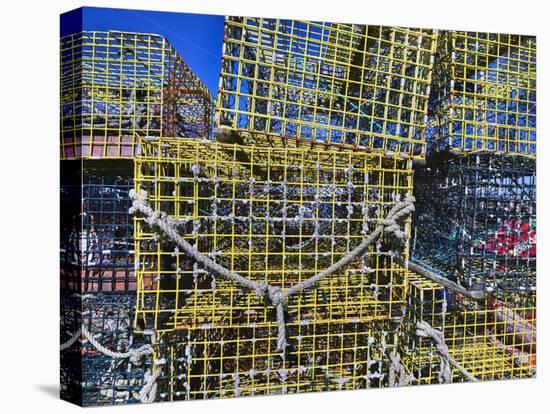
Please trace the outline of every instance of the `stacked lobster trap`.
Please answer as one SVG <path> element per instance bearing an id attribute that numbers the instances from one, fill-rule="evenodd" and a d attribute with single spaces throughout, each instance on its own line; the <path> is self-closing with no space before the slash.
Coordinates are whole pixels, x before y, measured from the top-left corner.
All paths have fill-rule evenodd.
<path id="1" fill-rule="evenodd" d="M 134 264 L 133 219 L 128 213 L 130 206 L 129 191 L 133 188 L 132 161 L 120 160 L 117 164 L 99 161 L 63 161 L 62 168 L 61 201 L 63 208 L 61 224 L 61 283 L 64 290 L 79 292 L 123 292 L 136 291 L 136 282 Z"/>
<path id="2" fill-rule="evenodd" d="M 163 36 L 109 31 L 77 33 L 61 38 L 61 230 L 60 267 L 61 289 L 62 396 L 81 405 L 100 405 L 138 402 L 142 400 L 141 392 L 151 371 L 152 359 L 144 334 L 135 334 L 133 327 L 137 286 L 134 249 L 134 219 L 129 213 L 131 202 L 128 194 L 134 185 L 133 159 L 139 150 L 136 141 L 137 136 L 159 136 L 165 132 L 176 136 L 207 137 L 211 129 L 213 101 L 209 92 Z M 135 347 L 143 351 L 136 355 Z"/>
<path id="3" fill-rule="evenodd" d="M 444 31 L 439 38 L 434 69 L 432 95 L 430 99 L 429 112 L 428 144 L 434 152 L 451 150 L 458 153 L 467 153 L 480 151 L 497 152 L 534 157 L 536 148 L 536 37 L 504 34 L 454 31 Z"/>
<path id="4" fill-rule="evenodd" d="M 196 370 L 184 375 L 189 367 L 173 366 L 164 375 L 171 374 L 175 385 L 185 383 L 175 380 L 179 376 L 189 379 L 186 390 L 164 391 L 169 398 L 190 398 L 224 396 L 220 379 L 226 384 L 258 371 L 244 393 L 268 394 L 286 391 L 337 389 L 339 382 L 330 380 L 331 375 L 350 388 L 370 385 L 368 366 L 376 363 L 379 370 L 388 367 L 386 352 L 396 345 L 391 319 L 400 315 L 405 307 L 407 271 L 399 261 L 407 255 L 406 246 L 384 236 L 368 247 L 367 254 L 354 258 L 351 266 L 339 270 L 313 287 L 298 292 L 285 303 L 284 327 L 287 345 L 282 354 L 278 345 L 280 329 L 273 302 L 207 268 L 150 223 L 150 216 L 137 220 L 136 235 L 137 257 L 139 261 L 137 324 L 160 333 L 158 352 L 166 360 L 162 348 L 179 355 L 187 351 L 184 362 L 194 365 Z M 411 171 L 406 160 L 362 152 L 280 147 L 244 146 L 179 139 L 161 139 L 156 141 L 142 141 L 141 154 L 136 163 L 136 191 L 145 193 L 153 210 L 167 213 L 181 236 L 201 255 L 255 283 L 285 290 L 304 282 L 349 254 L 374 230 L 400 198 L 412 193 Z M 309 364 L 315 372 L 300 379 L 299 371 Z M 374 325 L 385 331 L 376 332 Z"/>
<path id="5" fill-rule="evenodd" d="M 420 294 L 439 297 L 441 303 L 427 316 L 443 335 L 451 357 L 472 376 L 480 380 L 530 377 L 536 373 L 536 141 L 535 136 L 536 104 L 536 47 L 534 37 L 470 32 L 447 32 L 440 35 L 434 68 L 434 85 L 429 112 L 428 145 L 432 151 L 426 165 L 415 169 L 415 183 L 416 211 L 414 217 L 414 240 L 412 246 L 412 259 L 426 269 L 455 283 L 465 296 L 455 293 L 436 283 L 429 283 L 421 289 L 418 284 L 411 286 L 411 301 L 415 290 Z M 441 380 L 440 358 L 420 340 L 412 337 L 408 345 L 410 368 L 422 384 Z M 417 329 L 414 314 L 420 321 L 422 312 L 421 302 L 410 306 L 410 331 Z M 452 381 L 466 378 L 459 370 L 454 370 Z"/>
<path id="6" fill-rule="evenodd" d="M 398 349 L 406 303 L 410 199 L 412 192 L 412 159 L 425 157 L 425 124 L 436 31 L 284 20 L 228 17 L 226 21 L 216 125 L 216 141 L 170 138 L 140 138 L 140 153 L 135 162 L 136 264 L 138 283 L 136 327 L 156 332 L 155 355 L 156 400 L 174 400 L 392 386 L 392 356 Z M 395 212 L 403 210 L 391 231 L 388 226 Z M 315 278 L 327 271 L 331 276 Z"/>
<path id="7" fill-rule="evenodd" d="M 536 203 L 535 160 L 525 157 L 483 152 L 450 159 L 418 170 L 416 177 L 417 189 L 416 239 L 414 245 L 415 258 L 433 269 L 441 270 L 467 288 L 475 290 L 486 289 L 493 291 L 528 291 L 535 288 L 536 258 Z"/>
<path id="8" fill-rule="evenodd" d="M 415 217 L 415 232 L 414 257 L 437 271 L 441 270 L 467 288 L 475 290 L 484 289 L 501 292 L 534 289 L 536 264 L 536 211 L 535 110 L 536 53 L 534 37 L 478 33 L 450 32 L 440 38 L 435 68 L 435 96 L 431 121 L 438 126 L 427 138 L 436 150 L 429 159 L 427 166 L 416 171 L 417 213 Z"/>
<path id="9" fill-rule="evenodd" d="M 91 344 L 92 339 L 118 353 L 128 352 L 139 340 L 134 341 L 132 324 L 135 307 L 136 281 L 134 267 L 133 220 L 128 213 L 130 189 L 133 185 L 131 160 L 119 160 L 118 164 L 103 160 L 62 160 L 61 165 L 61 229 L 60 270 L 61 292 L 61 331 L 62 389 L 62 396 L 83 405 L 100 405 L 138 401 L 129 391 L 139 386 L 143 379 L 144 364 L 151 364 L 151 360 L 142 360 L 135 367 L 127 365 L 128 359 L 114 358 L 101 352 Z"/>
<path id="10" fill-rule="evenodd" d="M 153 361 L 150 353 L 133 358 L 119 356 L 146 345 L 145 336 L 135 335 L 132 326 L 135 308 L 135 294 L 108 293 L 86 294 L 82 295 L 75 293 L 71 295 L 66 293 L 62 296 L 61 309 L 61 339 L 62 343 L 61 360 L 62 365 L 61 378 L 61 394 L 64 398 L 77 402 L 84 406 L 97 405 L 105 405 L 140 402 L 139 394 L 145 383 Z M 81 343 L 77 340 L 82 337 Z"/>
<path id="11" fill-rule="evenodd" d="M 119 32 L 87 32 L 62 38 L 62 232 L 61 267 L 62 295 L 62 361 L 83 361 L 78 365 L 62 363 L 64 397 L 85 405 L 219 398 L 462 381 L 531 377 L 536 369 L 535 41 L 530 37 L 272 19 L 226 17 L 215 122 L 211 94 L 162 36 Z"/>
<path id="12" fill-rule="evenodd" d="M 315 321 L 305 326 L 290 326 L 289 345 L 284 355 L 274 350 L 274 333 L 267 327 L 247 327 L 189 330 L 179 330 L 171 335 L 170 340 L 160 336 L 157 357 L 162 356 L 164 364 L 159 368 L 158 388 L 163 391 L 157 395 L 159 401 L 164 401 L 294 393 L 349 389 L 386 387 L 390 362 L 387 355 L 397 348 L 399 334 L 395 325 L 385 321 L 376 321 L 369 323 L 359 322 L 348 324 L 323 321 Z"/>

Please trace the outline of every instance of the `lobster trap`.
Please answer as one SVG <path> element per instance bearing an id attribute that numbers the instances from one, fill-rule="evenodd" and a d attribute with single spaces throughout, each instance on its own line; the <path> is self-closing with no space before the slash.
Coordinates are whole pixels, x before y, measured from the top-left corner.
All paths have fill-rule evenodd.
<path id="1" fill-rule="evenodd" d="M 146 191 L 152 208 L 164 212 L 176 222 L 178 233 L 204 256 L 252 281 L 263 282 L 283 290 L 307 279 L 333 264 L 361 243 L 385 217 L 397 201 L 412 193 L 411 161 L 358 152 L 301 148 L 278 148 L 232 145 L 215 142 L 165 138 L 158 140 L 141 140 L 142 152 L 136 162 L 136 191 Z M 179 329 L 277 327 L 274 311 L 255 294 L 205 268 L 147 224 L 143 217 L 136 220 L 136 242 L 138 290 L 137 324 L 161 332 Z M 405 305 L 407 270 L 398 263 L 408 258 L 407 246 L 384 234 L 368 248 L 364 256 L 355 259 L 352 265 L 319 282 L 316 288 L 304 290 L 288 299 L 286 321 L 297 324 L 324 321 L 343 323 L 388 320 Z M 407 239 L 409 234 L 407 218 L 406 225 Z"/>
<path id="2" fill-rule="evenodd" d="M 63 370 L 78 369 L 78 376 L 71 375 L 78 380 L 80 406 L 98 405 L 108 405 L 139 402 L 138 394 L 145 382 L 146 372 L 150 371 L 152 362 L 151 356 L 145 356 L 138 362 L 133 362 L 127 358 L 119 358 L 106 355 L 86 339 L 84 334 L 81 344 L 77 342 L 61 352 L 62 360 L 75 362 L 62 364 L 62 375 L 71 376 L 70 372 L 63 372 Z M 61 317 L 62 323 L 61 341 L 64 341 L 80 328 L 86 329 L 90 336 L 107 349 L 120 353 L 145 344 L 147 340 L 141 335 L 135 335 L 132 326 L 135 303 L 135 294 L 87 294 L 78 298 L 67 294 L 62 299 L 61 305 L 62 313 Z M 81 308 L 75 307 L 75 301 L 80 304 Z"/>
<path id="3" fill-rule="evenodd" d="M 341 146 L 400 153 L 419 158 L 425 157 L 425 131 L 428 100 L 437 32 L 431 30 L 391 27 L 239 17 L 226 17 L 220 84 L 217 105 L 217 125 L 237 130 L 248 140 L 258 144 L 279 145 L 283 143 L 320 142 Z"/>
<path id="4" fill-rule="evenodd" d="M 418 169 L 415 173 L 415 184 L 416 209 L 414 216 L 415 232 L 413 247 L 413 259 L 456 280 L 466 287 L 476 289 L 483 288 L 496 291 L 517 290 L 529 291 L 536 284 L 536 186 L 535 159 L 504 154 L 478 153 L 451 159 L 432 166 Z"/>
<path id="5" fill-rule="evenodd" d="M 60 263 L 62 289 L 75 292 L 115 292 L 136 290 L 136 280 L 134 266 L 133 219 L 129 214 L 130 203 L 129 192 L 133 185 L 133 165 L 130 161 L 118 160 L 116 165 L 109 161 L 97 161 L 62 161 L 61 208 L 61 250 Z"/>
<path id="6" fill-rule="evenodd" d="M 162 334 L 156 347 L 156 358 L 165 362 L 156 368 L 160 370 L 157 395 L 161 401 L 220 398 L 243 396 L 280 394 L 349 389 L 374 388 L 387 386 L 390 361 L 388 354 L 395 350 L 398 339 L 397 325 L 387 321 L 348 324 L 313 321 L 308 324 L 297 324 L 290 327 L 289 341 L 290 345 L 284 357 L 275 350 L 277 332 L 265 327 L 251 327 L 181 330 Z"/>
<path id="7" fill-rule="evenodd" d="M 463 152 L 482 151 L 503 152 L 534 157 L 536 150 L 536 44 L 535 37 L 492 33 L 446 31 L 440 33 L 433 76 L 433 95 L 430 100 L 430 126 L 427 133 L 429 146 L 441 151 L 450 150 Z"/>
<path id="8" fill-rule="evenodd" d="M 61 44 L 61 159 L 84 158 L 132 158 L 137 154 L 135 136 L 160 136 L 167 133 L 171 136 L 201 137 L 210 135 L 214 104 L 210 93 L 165 38 L 159 35 L 110 31 L 106 32 L 87 31 L 62 37 Z"/>
<path id="9" fill-rule="evenodd" d="M 408 317 L 409 334 L 407 336 L 405 365 L 414 376 L 419 384 L 439 383 L 441 356 L 433 340 L 415 335 L 415 331 L 417 322 L 425 321 L 442 333 L 451 357 L 467 371 L 479 380 L 527 378 L 534 376 L 536 369 L 536 298 L 534 292 L 510 293 L 503 299 L 492 296 L 479 301 L 468 299 L 447 290 L 443 287 L 411 272 Z M 466 379 L 456 368 L 452 376 L 452 382 L 460 382 Z"/>

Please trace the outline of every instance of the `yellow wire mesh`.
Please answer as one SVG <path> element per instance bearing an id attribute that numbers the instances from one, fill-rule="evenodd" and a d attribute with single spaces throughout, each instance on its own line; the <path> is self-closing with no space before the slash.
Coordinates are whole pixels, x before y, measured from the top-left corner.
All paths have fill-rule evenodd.
<path id="1" fill-rule="evenodd" d="M 389 322 L 343 324 L 314 321 L 310 324 L 296 326 L 290 329 L 289 344 L 284 358 L 275 350 L 277 339 L 276 329 L 262 328 L 228 328 L 185 330 L 161 334 L 155 350 L 158 358 L 162 358 L 166 363 L 155 368 L 160 372 L 157 389 L 162 401 L 189 399 L 226 398 L 240 396 L 295 393 L 332 390 L 386 387 L 389 365 L 388 355 L 396 346 L 398 335 L 395 326 Z"/>
<path id="2" fill-rule="evenodd" d="M 437 33 L 431 30 L 391 27 L 238 17 L 226 17 L 221 75 L 217 105 L 217 124 L 248 133 L 243 135 L 257 144 L 298 144 L 301 140 L 330 143 L 347 147 L 399 152 L 421 158 L 425 156 L 425 131 L 428 96 Z"/>
<path id="3" fill-rule="evenodd" d="M 428 130 L 428 140 L 434 144 L 436 149 L 443 150 L 451 149 L 465 152 L 486 150 L 526 155 L 534 158 L 536 149 L 536 46 L 535 37 L 504 34 L 453 31 L 440 33 L 434 69 L 434 90 L 438 92 L 430 106 L 430 122 L 431 126 Z"/>
<path id="4" fill-rule="evenodd" d="M 176 218 L 181 224 L 178 231 L 201 252 L 227 268 L 255 281 L 263 281 L 284 289 L 310 277 L 334 263 L 364 240 L 399 199 L 412 192 L 411 161 L 358 152 L 245 146 L 222 144 L 218 142 L 164 138 L 156 141 L 141 140 L 142 151 L 136 162 L 135 189 L 148 191 L 151 206 Z M 276 326 L 273 310 L 255 295 L 229 281 L 208 272 L 150 229 L 142 220 L 136 222 L 136 253 L 138 285 L 137 323 L 161 332 L 180 328 Z M 353 265 L 320 282 L 317 288 L 309 289 L 289 298 L 287 309 L 289 324 L 309 323 L 313 320 L 347 322 L 386 319 L 403 306 L 406 298 L 406 270 L 396 263 L 408 258 L 408 248 L 396 244 L 391 237 L 384 236 L 370 247 L 363 259 L 357 259 Z"/>
<path id="5" fill-rule="evenodd" d="M 449 293 L 442 286 L 410 272 L 408 317 L 409 331 L 404 359 L 406 367 L 410 370 L 420 384 L 433 383 L 438 382 L 440 357 L 432 339 L 415 336 L 413 332 L 417 322 L 424 320 L 443 333 L 450 355 L 470 373 L 480 380 L 489 380 L 533 377 L 536 367 L 536 301 L 534 293 L 518 293 L 509 295 L 506 299 L 489 298 L 481 301 L 465 299 L 459 295 Z M 460 382 L 466 379 L 454 368 L 453 373 L 453 382 Z"/>
<path id="6" fill-rule="evenodd" d="M 166 134 L 191 137 L 206 136 L 210 133 L 214 104 L 210 93 L 165 38 L 159 35 L 110 31 L 106 32 L 91 31 L 68 35 L 61 39 L 61 159 L 84 158 L 133 158 L 136 154 L 135 136 L 159 136 Z"/>

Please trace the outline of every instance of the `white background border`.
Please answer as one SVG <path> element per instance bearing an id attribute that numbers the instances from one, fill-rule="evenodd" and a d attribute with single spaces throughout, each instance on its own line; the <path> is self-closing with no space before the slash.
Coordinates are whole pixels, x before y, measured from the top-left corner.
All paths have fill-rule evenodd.
<path id="1" fill-rule="evenodd" d="M 533 380 L 496 382 L 307 394 L 277 397 L 262 397 L 212 401 L 185 402 L 115 408 L 116 412 L 173 413 L 190 410 L 197 412 L 284 413 L 338 412 L 355 413 L 432 412 L 445 413 L 534 413 L 544 410 L 543 403 L 549 399 L 547 323 L 548 307 L 545 303 L 550 269 L 547 256 L 550 234 L 546 213 L 550 191 L 546 186 L 549 178 L 548 111 L 546 103 L 550 72 L 548 63 L 549 13 L 543 2 L 521 0 L 509 1 L 456 0 L 452 2 L 408 0 L 350 1 L 346 0 L 320 1 L 281 0 L 263 1 L 212 0 L 192 1 L 101 0 L 81 2 L 65 0 L 36 2 L 12 0 L 2 2 L 1 11 L 0 106 L 0 170 L 2 181 L 0 188 L 0 402 L 3 412 L 63 413 L 76 411 L 76 407 L 58 400 L 58 179 L 58 50 L 59 14 L 82 5 L 204 13 L 295 18 L 390 25 L 478 30 L 538 35 L 538 61 L 538 218 L 538 378 Z M 109 411 L 103 408 L 86 410 L 90 413 Z"/>

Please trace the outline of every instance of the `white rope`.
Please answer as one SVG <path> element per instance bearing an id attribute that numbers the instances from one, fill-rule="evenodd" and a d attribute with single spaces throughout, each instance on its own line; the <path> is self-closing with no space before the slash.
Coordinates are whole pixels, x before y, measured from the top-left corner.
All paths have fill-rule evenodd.
<path id="1" fill-rule="evenodd" d="M 135 396 L 140 402 L 145 403 L 150 403 L 154 402 L 156 398 L 156 394 L 158 385 L 157 384 L 157 380 L 161 374 L 161 370 L 159 368 L 153 375 L 150 371 L 145 374 L 146 381 L 141 390 Z"/>
<path id="2" fill-rule="evenodd" d="M 129 358 L 132 364 L 136 365 L 140 363 L 141 359 L 145 356 L 153 354 L 153 347 L 148 344 L 142 346 L 136 349 L 131 349 L 126 352 L 116 352 L 109 349 L 102 345 L 88 330 L 85 326 L 81 326 L 65 343 L 61 344 L 60 349 L 65 350 L 71 346 L 82 336 L 96 348 L 100 352 L 112 358 L 117 358 L 122 359 Z M 158 369 L 153 375 L 149 370 L 145 375 L 145 383 L 139 393 L 134 393 L 134 397 L 145 403 L 153 402 L 156 398 L 157 384 L 156 382 L 161 373 L 161 369 Z M 155 361 L 155 365 L 162 365 L 165 361 Z"/>
<path id="3" fill-rule="evenodd" d="M 317 274 L 289 288 L 283 292 L 281 288 L 273 286 L 265 282 L 252 281 L 220 265 L 201 253 L 177 232 L 178 221 L 164 212 L 153 210 L 147 201 L 147 193 L 142 190 L 136 192 L 132 189 L 129 194 L 133 202 L 130 212 L 132 214 L 140 212 L 145 216 L 145 220 L 149 225 L 158 227 L 170 239 L 186 252 L 190 257 L 210 270 L 255 292 L 261 299 L 275 307 L 277 314 L 278 332 L 277 351 L 284 351 L 286 344 L 286 339 L 284 313 L 284 307 L 289 296 L 310 288 L 323 279 L 349 264 L 357 257 L 364 255 L 367 249 L 383 232 L 392 234 L 399 240 L 405 240 L 405 234 L 396 222 L 414 211 L 414 197 L 407 197 L 392 208 L 384 220 L 380 221 L 371 234 L 358 246 L 335 263 Z"/>
<path id="4" fill-rule="evenodd" d="M 60 345 L 60 350 L 62 351 L 67 349 L 73 345 L 80 337 L 82 333 L 82 330 L 79 328 L 66 342 Z"/>
<path id="5" fill-rule="evenodd" d="M 391 363 L 389 369 L 389 387 L 399 387 L 406 386 L 416 379 L 412 374 L 407 374 L 404 366 L 401 362 L 400 354 L 394 350 L 389 355 Z"/>
<path id="6" fill-rule="evenodd" d="M 434 341 L 437 349 L 441 357 L 439 377 L 438 375 L 439 382 L 448 383 L 452 381 L 452 376 L 451 365 L 458 369 L 461 374 L 474 383 L 479 380 L 476 377 L 472 375 L 463 367 L 450 355 L 448 347 L 445 342 L 443 337 L 443 333 L 434 329 L 429 323 L 422 321 L 417 323 L 416 334 L 421 337 L 430 338 Z"/>
<path id="7" fill-rule="evenodd" d="M 153 348 L 148 344 L 144 345 L 139 348 L 135 349 L 131 349 L 126 352 L 116 352 L 109 349 L 105 347 L 95 339 L 93 335 L 87 330 L 86 326 L 83 325 L 81 329 L 84 336 L 94 347 L 102 353 L 113 358 L 129 358 L 133 364 L 139 364 L 142 357 L 153 354 Z"/>
<path id="8" fill-rule="evenodd" d="M 71 346 L 82 336 L 99 351 L 104 354 L 113 358 L 118 358 L 122 359 L 129 358 L 133 364 L 138 364 L 143 356 L 151 355 L 153 352 L 153 348 L 147 344 L 135 349 L 131 349 L 126 352 L 119 352 L 113 351 L 105 347 L 97 340 L 93 336 L 83 324 L 67 341 L 60 346 L 60 350 L 65 350 Z"/>

